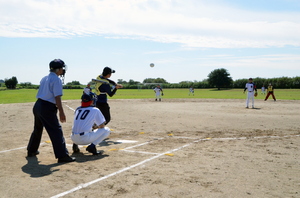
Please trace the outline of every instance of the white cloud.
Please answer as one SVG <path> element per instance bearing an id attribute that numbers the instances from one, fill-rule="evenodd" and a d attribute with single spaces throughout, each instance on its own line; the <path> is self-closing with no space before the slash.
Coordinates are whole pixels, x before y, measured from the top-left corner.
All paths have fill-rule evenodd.
<path id="1" fill-rule="evenodd" d="M 167 0 L 163 1 L 155 0 L 91 0 L 87 1 L 83 0 L 62 0 L 58 1 L 54 0 L 8 0 L 0 2 L 0 36 L 5 37 L 65 37 L 95 35 L 101 35 L 111 37 L 120 38 L 143 39 L 166 43 L 179 43 L 186 47 L 223 48 L 242 48 L 251 47 L 255 48 L 291 46 L 300 46 L 300 13 L 290 12 L 291 13 L 261 12 L 257 12 L 229 7 L 224 4 L 211 4 L 196 0 Z"/>

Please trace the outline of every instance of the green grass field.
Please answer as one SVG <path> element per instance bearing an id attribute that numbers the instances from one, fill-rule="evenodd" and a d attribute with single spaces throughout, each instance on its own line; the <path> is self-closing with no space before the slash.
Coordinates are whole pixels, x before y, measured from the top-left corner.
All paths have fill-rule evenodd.
<path id="1" fill-rule="evenodd" d="M 195 96 L 188 96 L 189 90 L 187 89 L 164 89 L 164 94 L 163 98 L 167 99 L 174 98 L 201 98 L 224 99 L 245 99 L 247 94 L 243 94 L 243 89 L 230 89 L 226 90 L 208 89 L 195 89 Z M 20 89 L 18 90 L 6 90 L 0 91 L 0 104 L 35 102 L 36 98 L 37 90 L 31 89 Z M 153 90 L 149 89 L 140 90 L 136 89 L 119 89 L 116 94 L 116 95 L 108 99 L 139 99 L 154 98 L 155 94 Z M 300 89 L 279 89 L 275 91 L 275 95 L 277 99 L 282 100 L 300 100 Z M 77 89 L 70 90 L 64 89 L 63 94 L 64 92 L 63 100 L 69 100 L 80 99 L 83 90 Z M 264 99 L 264 98 L 259 89 L 257 99 Z"/>

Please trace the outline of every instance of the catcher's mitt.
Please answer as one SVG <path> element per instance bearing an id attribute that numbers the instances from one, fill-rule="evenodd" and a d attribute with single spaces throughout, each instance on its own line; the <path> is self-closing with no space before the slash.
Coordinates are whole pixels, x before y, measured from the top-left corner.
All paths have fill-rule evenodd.
<path id="1" fill-rule="evenodd" d="M 163 92 L 162 94 L 161 92 L 161 96 L 164 96 Z"/>
<path id="2" fill-rule="evenodd" d="M 258 94 L 257 93 L 256 91 L 254 95 L 256 98 Z"/>

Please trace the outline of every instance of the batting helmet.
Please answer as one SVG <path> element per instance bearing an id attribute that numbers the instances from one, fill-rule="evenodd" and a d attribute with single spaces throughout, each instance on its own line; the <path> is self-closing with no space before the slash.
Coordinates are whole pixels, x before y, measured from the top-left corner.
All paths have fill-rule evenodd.
<path id="1" fill-rule="evenodd" d="M 115 73 L 115 70 L 114 70 L 109 67 L 105 67 L 103 70 L 102 75 L 105 76 L 112 73 Z"/>

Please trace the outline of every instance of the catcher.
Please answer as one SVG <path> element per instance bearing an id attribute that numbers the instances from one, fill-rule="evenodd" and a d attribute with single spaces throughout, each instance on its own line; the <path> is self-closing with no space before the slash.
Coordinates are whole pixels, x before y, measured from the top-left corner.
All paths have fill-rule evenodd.
<path id="1" fill-rule="evenodd" d="M 165 95 L 163 93 L 162 87 L 161 89 L 160 85 L 156 85 L 158 86 L 154 88 L 154 91 L 156 95 L 156 97 L 155 101 L 159 100 L 160 102 L 161 100 L 161 96 Z"/>
<path id="2" fill-rule="evenodd" d="M 103 115 L 98 108 L 93 106 L 93 100 L 94 94 L 83 94 L 81 98 L 81 106 L 77 108 L 75 112 L 71 138 L 73 142 L 73 152 L 76 153 L 81 152 L 77 145 L 84 145 L 91 144 L 85 149 L 94 155 L 103 154 L 103 151 L 97 151 L 96 146 L 97 145 L 110 135 L 110 129 L 104 126 L 106 122 Z"/>
<path id="3" fill-rule="evenodd" d="M 256 86 L 253 82 L 253 79 L 251 78 L 249 78 L 249 82 L 247 84 L 246 82 L 245 88 L 243 92 L 244 94 L 247 89 L 248 91 L 246 103 L 246 108 L 249 108 L 249 100 L 252 99 L 252 108 L 254 108 L 254 97 L 258 96 L 257 95 L 257 90 Z"/>

